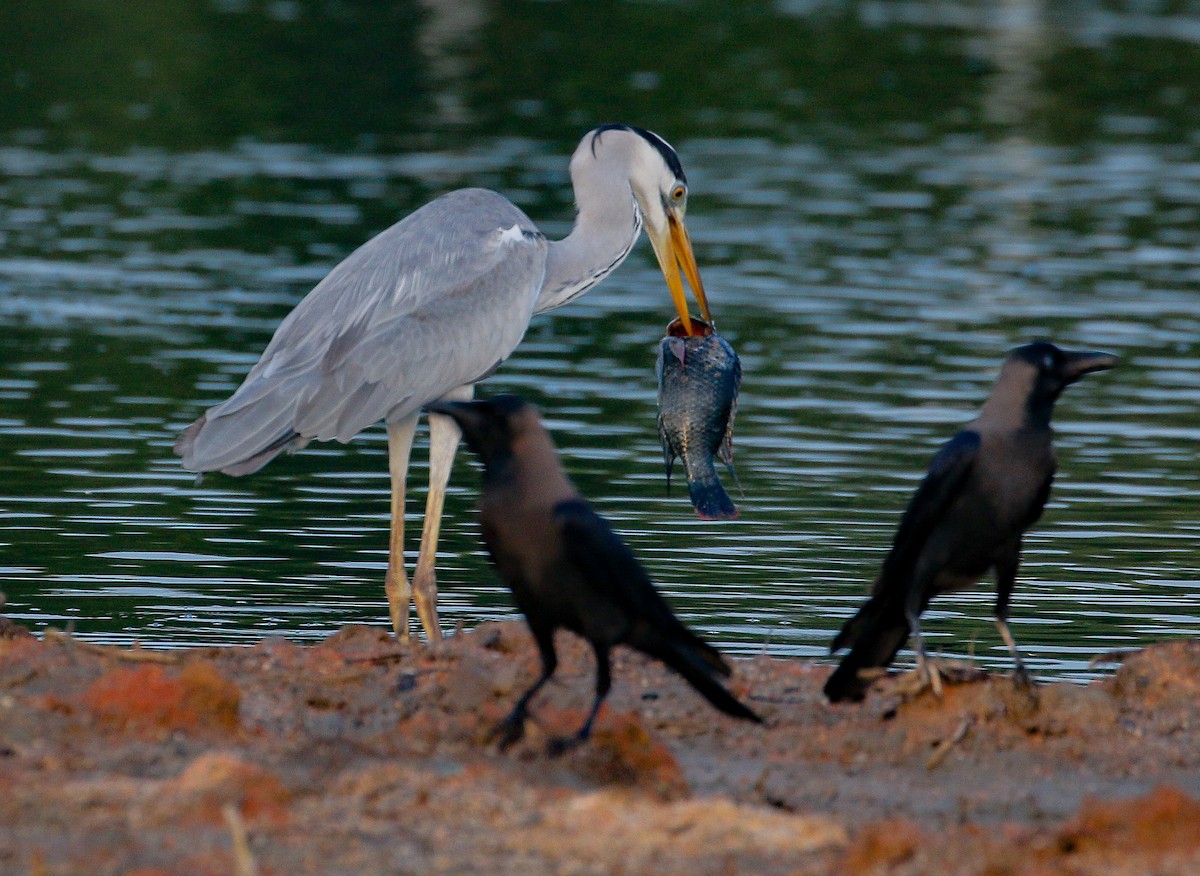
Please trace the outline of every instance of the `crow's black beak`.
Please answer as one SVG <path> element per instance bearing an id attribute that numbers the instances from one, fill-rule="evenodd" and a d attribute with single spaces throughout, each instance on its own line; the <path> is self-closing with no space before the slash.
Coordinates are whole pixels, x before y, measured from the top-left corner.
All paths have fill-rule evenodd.
<path id="1" fill-rule="evenodd" d="M 1066 358 L 1063 369 L 1067 382 L 1072 383 L 1089 373 L 1113 368 L 1118 364 L 1119 360 L 1116 356 L 1102 352 L 1092 351 L 1064 351 Z"/>
<path id="2" fill-rule="evenodd" d="M 443 415 L 451 418 L 459 425 L 460 429 L 464 429 L 480 415 L 474 409 L 471 403 L 458 401 L 435 401 L 424 406 L 424 410 L 428 413 Z"/>

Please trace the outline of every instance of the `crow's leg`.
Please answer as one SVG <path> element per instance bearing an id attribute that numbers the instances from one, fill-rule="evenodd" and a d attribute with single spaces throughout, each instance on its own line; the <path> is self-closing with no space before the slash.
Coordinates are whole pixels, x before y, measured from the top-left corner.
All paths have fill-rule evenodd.
<path id="1" fill-rule="evenodd" d="M 943 687 L 940 673 L 936 664 L 927 654 L 923 640 L 918 614 L 910 609 L 906 614 L 915 646 L 917 657 L 917 669 L 918 677 L 923 683 L 928 685 L 936 697 L 941 698 L 943 694 Z"/>
<path id="2" fill-rule="evenodd" d="M 488 737 L 489 741 L 499 737 L 499 750 L 504 751 L 523 737 L 525 720 L 529 715 L 529 702 L 552 676 L 557 668 L 557 656 L 553 640 L 553 630 L 533 630 L 540 654 L 542 665 L 542 673 L 532 686 L 521 696 L 510 713 L 494 727 Z"/>
<path id="3" fill-rule="evenodd" d="M 559 755 L 574 747 L 578 746 L 589 738 L 596 717 L 611 687 L 611 672 L 609 647 L 593 643 L 597 666 L 596 671 L 595 697 L 588 715 L 583 725 L 574 735 L 564 738 L 551 740 L 548 746 L 548 752 L 552 755 Z"/>

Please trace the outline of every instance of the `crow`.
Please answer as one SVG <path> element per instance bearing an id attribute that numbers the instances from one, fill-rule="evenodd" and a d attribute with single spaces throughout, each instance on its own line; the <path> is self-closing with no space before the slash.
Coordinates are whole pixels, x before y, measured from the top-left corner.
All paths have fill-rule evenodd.
<path id="1" fill-rule="evenodd" d="M 541 655 L 542 673 L 496 729 L 502 751 L 522 738 L 530 701 L 558 667 L 553 633 L 562 627 L 589 641 L 596 658 L 595 698 L 585 722 L 575 735 L 551 743 L 551 752 L 559 753 L 586 740 L 611 684 L 610 650 L 623 643 L 667 664 L 719 710 L 734 717 L 760 723 L 762 719 L 727 691 L 717 678 L 730 676 L 730 668 L 718 651 L 685 627 L 675 616 L 627 545 L 581 496 L 567 476 L 536 409 L 515 395 L 470 402 L 437 402 L 427 408 L 456 420 L 467 444 L 483 463 L 480 520 L 483 539 L 500 578 L 507 584 L 526 619 Z"/>
<path id="2" fill-rule="evenodd" d="M 1017 573 L 1023 534 L 1039 519 L 1049 495 L 1056 467 L 1050 418 L 1054 404 L 1063 390 L 1086 374 L 1115 366 L 1118 359 L 1106 353 L 1065 351 L 1047 342 L 1036 342 L 1010 351 L 993 391 L 977 417 L 940 449 L 903 515 L 869 599 L 833 639 L 830 653 L 850 649 L 823 688 L 830 701 L 862 700 L 870 682 L 859 675 L 861 670 L 888 666 L 911 635 L 915 638 L 919 670 L 940 694 L 940 682 L 925 653 L 918 619 L 934 596 L 971 587 L 990 570 L 994 570 L 997 588 L 995 622 L 1015 661 L 1014 681 L 1027 688 L 1031 681 L 1007 625 L 1008 605 Z"/>

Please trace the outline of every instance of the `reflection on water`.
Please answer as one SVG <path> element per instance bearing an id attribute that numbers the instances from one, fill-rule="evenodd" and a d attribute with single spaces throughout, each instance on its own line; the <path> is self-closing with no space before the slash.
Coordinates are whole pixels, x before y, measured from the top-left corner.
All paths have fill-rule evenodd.
<path id="1" fill-rule="evenodd" d="M 656 115 L 671 69 L 638 79 L 637 120 L 654 124 L 680 148 L 692 187 L 690 226 L 722 333 L 738 348 L 745 373 L 734 448 L 745 494 L 735 523 L 698 521 L 681 489 L 667 497 L 655 426 L 654 351 L 671 309 L 647 246 L 580 302 L 535 321 L 523 346 L 480 393 L 521 392 L 543 407 L 574 478 L 631 543 L 685 617 L 734 651 L 817 656 L 860 600 L 930 454 L 984 399 L 1007 347 L 1037 337 L 1120 353 L 1123 367 L 1073 388 L 1058 406 L 1060 474 L 1045 518 L 1028 540 L 1011 623 L 1035 670 L 1083 677 L 1092 654 L 1200 630 L 1196 447 L 1200 393 L 1200 141 L 1171 133 L 1186 113 L 1170 94 L 1134 110 L 1119 93 L 1060 116 L 1077 133 L 1086 113 L 1096 125 L 1072 141 L 1047 122 L 1069 57 L 1093 50 L 1097 78 L 1141 55 L 1045 18 L 1039 4 L 1009 3 L 1015 17 L 973 23 L 912 20 L 948 4 L 851 4 L 841 25 L 788 14 L 737 17 L 734 38 L 772 51 L 717 60 L 754 81 L 740 110 L 698 82 L 694 118 Z M 348 149 L 336 136 L 299 145 L 249 140 L 200 147 L 62 148 L 24 129 L 0 140 L 0 544 L 0 584 L 13 615 L 35 625 L 70 622 L 95 639 L 168 645 L 248 641 L 271 632 L 314 638 L 350 621 L 383 624 L 388 489 L 385 434 L 376 428 L 349 445 L 315 445 L 246 479 L 188 476 L 169 452 L 177 430 L 236 387 L 287 310 L 349 249 L 436 193 L 464 184 L 498 187 L 556 236 L 570 226 L 567 150 L 588 123 L 612 117 L 602 93 L 583 120 L 554 115 L 555 92 L 530 105 L 526 68 L 490 75 L 491 40 L 531 25 L 522 5 L 462 41 L 473 65 L 449 64 L 438 74 L 463 93 L 439 105 L 468 145 L 412 141 L 397 149 Z M 512 611 L 481 554 L 472 509 L 477 479 L 464 454 L 453 479 L 439 569 L 445 622 L 471 624 Z M 931 644 L 1004 666 L 988 588 L 934 602 L 928 626 Z M 946 87 L 919 101 L 919 74 L 901 64 L 891 96 L 905 96 L 908 122 L 878 93 L 879 120 L 867 122 L 840 108 L 833 125 L 799 126 L 825 103 L 851 104 L 868 73 L 877 88 L 896 55 L 946 65 Z M 841 79 L 783 98 L 805 60 L 818 68 L 865 30 L 861 62 Z M 975 42 L 1011 40 L 1032 22 L 1059 41 L 1026 53 L 987 55 Z M 813 57 L 782 58 L 765 27 L 805 30 L 798 45 Z M 457 36 L 440 31 L 414 38 L 424 53 L 452 54 Z M 558 4 L 538 4 L 547 41 L 568 25 Z M 1200 51 L 1174 40 L 1154 48 L 1194 66 Z M 585 64 L 564 74 L 562 88 L 582 94 L 591 80 Z M 978 128 L 954 113 L 963 106 L 993 107 Z M 987 63 L 967 80 L 956 66 L 975 57 Z M 766 122 L 747 126 L 744 110 L 761 106 Z M 420 443 L 411 484 L 425 476 Z M 1038 97 L 1012 116 L 1023 89 Z"/>

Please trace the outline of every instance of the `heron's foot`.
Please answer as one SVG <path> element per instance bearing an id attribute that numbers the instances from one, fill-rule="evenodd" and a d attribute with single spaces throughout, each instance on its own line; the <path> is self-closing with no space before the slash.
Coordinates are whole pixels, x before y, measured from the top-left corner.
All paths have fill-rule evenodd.
<path id="1" fill-rule="evenodd" d="M 412 591 L 408 581 L 403 572 L 398 575 L 394 574 L 390 564 L 385 580 L 385 592 L 388 600 L 389 614 L 395 637 L 400 641 L 405 643 L 409 642 L 409 612 L 412 596 Z"/>
<path id="2" fill-rule="evenodd" d="M 940 700 L 943 695 L 943 683 L 942 674 L 934 660 L 919 654 L 916 668 L 910 672 L 900 676 L 891 690 L 905 700 L 913 700 L 930 690 Z"/>
<path id="3" fill-rule="evenodd" d="M 389 606 L 394 636 L 401 644 L 408 644 L 410 641 L 410 634 L 407 611 L 400 612 L 395 610 L 395 606 Z"/>
<path id="4" fill-rule="evenodd" d="M 932 691 L 935 696 L 941 698 L 943 689 L 954 686 L 970 684 L 983 681 L 989 677 L 987 671 L 968 661 L 946 658 L 935 660 L 927 659 L 925 664 L 919 663 L 914 669 L 892 677 L 896 680 L 889 682 L 888 692 L 907 702 L 916 699 L 928 691 Z"/>
<path id="5" fill-rule="evenodd" d="M 1041 706 L 1040 698 L 1033 677 L 1019 664 L 1012 674 L 1012 686 L 1009 693 L 1002 695 L 1006 713 L 1010 719 L 1020 722 L 1033 719 L 1039 713 Z"/>
<path id="6" fill-rule="evenodd" d="M 414 575 L 412 587 L 413 600 L 422 626 L 430 643 L 439 642 L 442 636 L 436 608 L 437 592 L 436 576 L 432 567 L 426 568 L 419 566 Z"/>
<path id="7" fill-rule="evenodd" d="M 498 740 L 498 750 L 503 752 L 521 740 L 525 733 L 525 722 L 528 717 L 527 711 L 523 709 L 516 709 L 494 726 L 485 740 L 489 743 Z"/>

